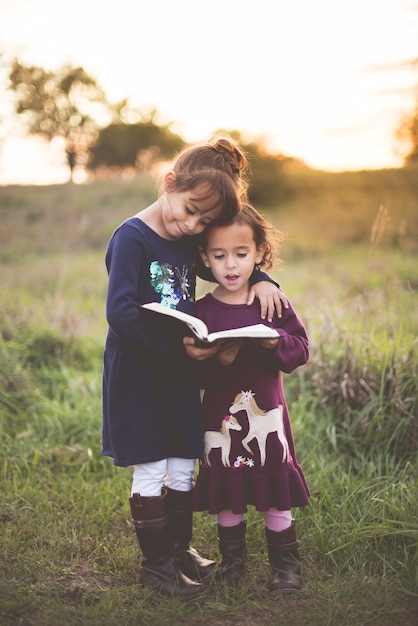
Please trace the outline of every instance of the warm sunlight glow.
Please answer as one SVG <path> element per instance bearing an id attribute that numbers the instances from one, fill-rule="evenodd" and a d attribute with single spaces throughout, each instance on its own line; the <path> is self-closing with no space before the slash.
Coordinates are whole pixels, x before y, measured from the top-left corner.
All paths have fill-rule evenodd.
<path id="1" fill-rule="evenodd" d="M 109 4 L 73 0 L 70 11 L 64 16 L 62 5 L 52 0 L 21 0 L 17 3 L 1 0 L 0 45 L 8 56 L 17 55 L 21 61 L 53 69 L 64 63 L 83 66 L 88 73 L 97 78 L 110 100 L 115 101 L 128 97 L 138 108 L 156 107 L 163 121 L 175 121 L 177 131 L 190 141 L 206 140 L 217 128 L 236 129 L 251 137 L 264 137 L 271 150 L 302 159 L 312 167 L 331 170 L 395 167 L 402 165 L 402 151 L 393 135 L 403 117 L 413 111 L 417 98 L 418 70 L 418 4 L 410 0 L 353 0 L 343 3 L 332 0 L 295 0 L 290 3 L 238 0 L 215 0 L 203 5 L 192 0 L 157 0 L 152 3 L 123 0 L 110 8 Z M 65 177 L 66 167 L 55 160 L 52 146 L 38 159 L 39 175 L 35 165 L 22 151 L 16 170 L 10 150 L 17 152 L 17 143 L 11 149 L 7 142 L 0 160 L 0 183 L 37 177 L 41 180 Z"/>

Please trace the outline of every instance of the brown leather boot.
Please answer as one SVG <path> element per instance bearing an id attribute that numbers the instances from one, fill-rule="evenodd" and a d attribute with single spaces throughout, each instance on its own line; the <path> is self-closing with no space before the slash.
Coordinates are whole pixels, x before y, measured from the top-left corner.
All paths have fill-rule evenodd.
<path id="1" fill-rule="evenodd" d="M 269 591 L 280 591 L 288 594 L 296 592 L 302 589 L 302 580 L 298 547 L 300 543 L 296 538 L 295 524 L 293 521 L 291 526 L 283 531 L 279 532 L 270 531 L 266 526 L 265 530 L 269 560 L 269 562 L 274 572 L 274 575 L 269 586 Z"/>
<path id="2" fill-rule="evenodd" d="M 169 520 L 166 508 L 166 501 L 167 491 L 163 487 L 161 497 L 143 497 L 138 493 L 134 493 L 129 500 L 131 509 L 132 517 L 137 537 L 142 553 L 142 583 L 168 595 L 176 594 L 188 598 L 195 597 L 203 593 L 203 585 L 191 580 L 176 566 L 174 547 L 170 532 Z"/>
<path id="3" fill-rule="evenodd" d="M 192 538 L 193 526 L 193 512 L 192 508 L 193 490 L 186 492 L 178 491 L 167 487 L 167 510 L 169 519 L 171 534 L 174 545 L 175 555 L 177 567 L 190 579 L 200 581 L 208 577 L 211 573 L 215 565 L 215 561 L 207 559 L 201 556 L 196 549 L 190 547 L 190 542 Z"/>
<path id="4" fill-rule="evenodd" d="M 239 524 L 232 527 L 225 527 L 218 525 L 218 532 L 219 548 L 222 558 L 215 575 L 215 579 L 229 584 L 237 581 L 246 570 L 247 557 L 246 540 L 246 521 L 243 521 Z"/>

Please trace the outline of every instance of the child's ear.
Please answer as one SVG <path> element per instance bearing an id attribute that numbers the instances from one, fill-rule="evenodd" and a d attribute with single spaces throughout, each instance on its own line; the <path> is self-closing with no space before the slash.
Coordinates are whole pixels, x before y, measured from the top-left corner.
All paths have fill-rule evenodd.
<path id="1" fill-rule="evenodd" d="M 201 247 L 199 247 L 199 253 L 205 266 L 210 268 L 210 264 L 207 256 L 203 248 Z"/>
<path id="2" fill-rule="evenodd" d="M 165 191 L 170 191 L 174 184 L 176 179 L 176 175 L 174 171 L 175 170 L 169 170 L 164 177 L 164 187 Z"/>
<path id="3" fill-rule="evenodd" d="M 267 245 L 265 244 L 261 244 L 257 249 L 257 251 L 255 259 L 256 264 L 260 264 L 262 262 L 267 249 Z"/>

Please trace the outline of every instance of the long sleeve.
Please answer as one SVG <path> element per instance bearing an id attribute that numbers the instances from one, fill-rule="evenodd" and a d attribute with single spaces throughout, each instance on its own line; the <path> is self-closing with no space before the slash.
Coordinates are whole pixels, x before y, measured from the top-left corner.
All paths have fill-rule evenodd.
<path id="1" fill-rule="evenodd" d="M 304 326 L 290 304 L 289 308 L 284 310 L 282 318 L 276 320 L 275 326 L 280 335 L 277 347 L 269 357 L 275 360 L 279 369 L 286 373 L 290 373 L 298 367 L 307 363 L 309 359 L 309 344 L 307 334 Z"/>
<path id="2" fill-rule="evenodd" d="M 115 233 L 109 244 L 106 256 L 106 264 L 109 276 L 106 300 L 106 315 L 110 330 L 122 340 L 137 346 L 143 346 L 157 352 L 164 352 L 170 349 L 183 350 L 182 342 L 177 338 L 164 331 L 160 326 L 154 325 L 141 314 L 136 305 L 147 299 L 144 295 L 144 284 L 149 284 L 148 265 L 145 251 L 139 242 L 135 229 L 126 224 Z"/>
<path id="3" fill-rule="evenodd" d="M 264 367 L 276 375 L 280 371 L 289 373 L 309 361 L 309 344 L 307 334 L 304 326 L 290 303 L 289 308 L 284 310 L 282 319 L 275 316 L 272 324 L 266 324 L 275 327 L 280 336 L 276 348 L 271 350 L 265 349 L 253 341 L 243 342 L 240 351 L 232 365 L 224 366 L 220 365 L 216 356 L 200 363 L 200 379 L 202 388 L 218 389 L 227 386 L 238 362 L 244 358 L 249 362 L 262 362 Z M 260 323 L 259 308 L 256 302 L 249 308 L 245 305 L 229 306 L 215 300 L 209 293 L 196 302 L 197 315 L 202 318 L 212 332 L 226 328 L 234 328 L 252 323 Z"/>

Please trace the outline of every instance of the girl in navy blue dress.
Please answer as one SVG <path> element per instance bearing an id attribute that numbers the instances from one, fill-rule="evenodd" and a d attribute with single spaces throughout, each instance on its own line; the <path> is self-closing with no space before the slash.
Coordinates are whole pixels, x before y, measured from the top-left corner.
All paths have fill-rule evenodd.
<path id="1" fill-rule="evenodd" d="M 214 562 L 203 558 L 189 545 L 192 532 L 192 482 L 196 458 L 201 456 L 203 448 L 203 422 L 196 364 L 187 356 L 183 340 L 176 327 L 170 332 L 156 326 L 139 311 L 138 304 L 154 301 L 193 314 L 198 237 L 208 225 L 228 219 L 239 211 L 246 194 L 245 183 L 246 158 L 238 145 L 228 138 L 221 138 L 210 143 L 190 147 L 181 153 L 164 179 L 163 193 L 154 203 L 120 225 L 109 242 L 106 254 L 108 281 L 106 312 L 109 326 L 104 355 L 102 453 L 113 458 L 116 466 L 134 466 L 130 504 L 134 526 L 142 553 L 142 582 L 166 593 L 178 593 L 185 596 L 198 596 L 203 590 L 201 582 L 213 570 Z M 269 316 L 286 299 L 265 274 L 259 272 L 254 275 L 256 294 Z"/>
<path id="2" fill-rule="evenodd" d="M 278 331 L 278 339 L 228 341 L 215 356 L 202 361 L 202 374 L 204 421 L 204 449 L 195 488 L 195 510 L 217 514 L 219 546 L 222 557 L 217 576 L 227 582 L 234 581 L 246 567 L 246 538 L 245 513 L 249 504 L 263 513 L 269 560 L 275 574 L 270 584 L 270 591 L 294 592 L 302 588 L 297 539 L 290 509 L 308 504 L 309 492 L 303 472 L 297 460 L 291 425 L 282 382 L 282 372 L 289 373 L 308 362 L 308 340 L 304 326 L 290 304 L 280 319 L 277 315 L 270 323 L 262 320 L 258 301 L 248 305 L 249 281 L 255 267 L 270 268 L 274 257 L 275 245 L 274 228 L 252 207 L 247 205 L 234 217 L 231 224 L 223 226 L 211 225 L 205 232 L 202 257 L 219 285 L 212 291 L 196 301 L 195 314 L 207 324 L 210 333 L 263 322 Z"/>

